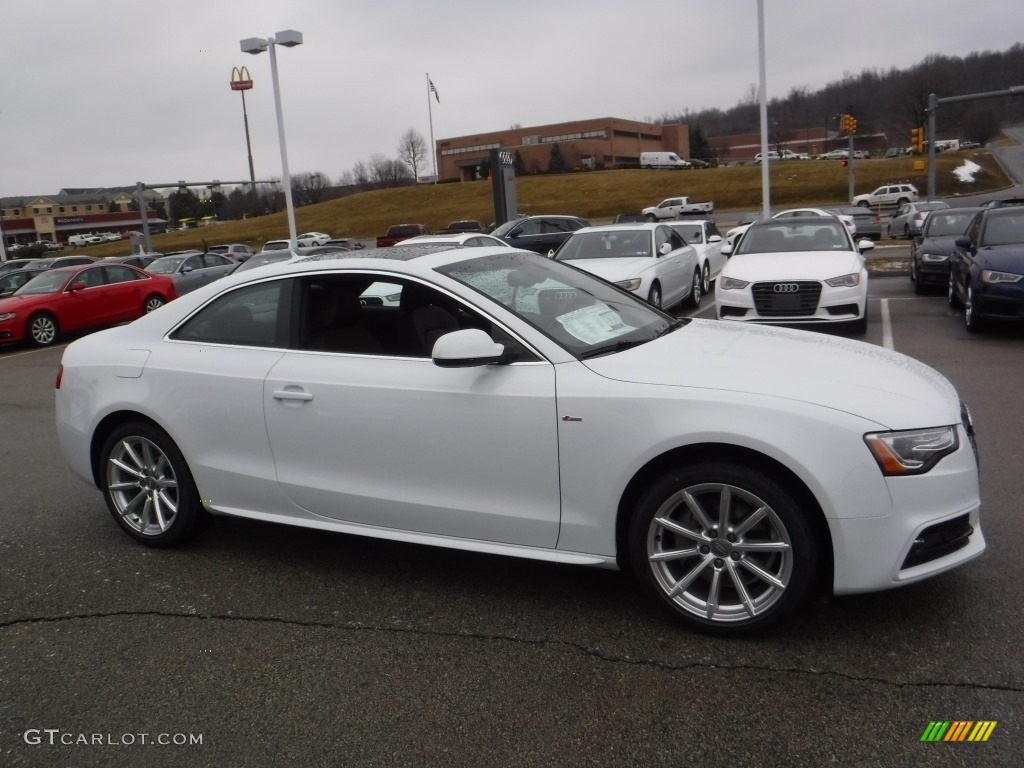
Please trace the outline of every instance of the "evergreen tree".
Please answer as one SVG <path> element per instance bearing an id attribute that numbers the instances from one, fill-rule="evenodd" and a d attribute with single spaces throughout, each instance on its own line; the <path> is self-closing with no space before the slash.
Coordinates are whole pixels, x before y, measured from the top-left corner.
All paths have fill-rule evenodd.
<path id="1" fill-rule="evenodd" d="M 567 169 L 565 159 L 557 141 L 552 146 L 550 156 L 548 170 L 549 173 L 564 173 Z"/>

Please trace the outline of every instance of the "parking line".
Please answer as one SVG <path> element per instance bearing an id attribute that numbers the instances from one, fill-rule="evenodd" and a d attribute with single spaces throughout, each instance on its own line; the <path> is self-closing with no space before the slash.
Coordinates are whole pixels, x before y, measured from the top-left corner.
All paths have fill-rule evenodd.
<path id="1" fill-rule="evenodd" d="M 894 349 L 894 345 L 892 331 L 892 323 L 889 308 L 888 299 L 881 299 L 882 331 L 882 346 L 890 350 Z"/>
<path id="2" fill-rule="evenodd" d="M 65 347 L 67 343 L 36 349 L 0 356 L 0 362 L 10 359 L 26 355 L 43 352 Z"/>

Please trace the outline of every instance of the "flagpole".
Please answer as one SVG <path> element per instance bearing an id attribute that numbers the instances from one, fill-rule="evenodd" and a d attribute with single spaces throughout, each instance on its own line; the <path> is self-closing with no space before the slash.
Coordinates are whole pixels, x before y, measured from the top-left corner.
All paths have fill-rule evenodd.
<path id="1" fill-rule="evenodd" d="M 436 147 L 434 139 L 434 134 L 432 118 L 431 91 L 431 81 L 428 72 L 426 75 L 427 84 L 427 88 L 426 92 L 428 104 L 428 115 L 430 130 L 430 134 L 432 161 L 434 180 L 434 184 L 437 185 L 437 170 Z"/>

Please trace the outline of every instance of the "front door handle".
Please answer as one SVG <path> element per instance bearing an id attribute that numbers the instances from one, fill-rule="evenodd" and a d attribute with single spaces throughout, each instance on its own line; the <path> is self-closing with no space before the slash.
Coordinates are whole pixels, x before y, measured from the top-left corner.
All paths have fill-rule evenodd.
<path id="1" fill-rule="evenodd" d="M 277 390 L 273 392 L 273 397 L 278 400 L 297 401 L 309 401 L 313 400 L 313 394 L 297 390 Z"/>

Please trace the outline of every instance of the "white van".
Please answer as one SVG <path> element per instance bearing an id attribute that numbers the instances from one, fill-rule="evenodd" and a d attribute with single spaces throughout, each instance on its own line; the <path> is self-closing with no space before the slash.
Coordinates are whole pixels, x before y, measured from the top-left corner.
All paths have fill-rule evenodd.
<path id="1" fill-rule="evenodd" d="M 683 169 L 691 167 L 690 163 L 673 152 L 642 152 L 640 158 L 640 164 L 641 168 L 664 168 Z"/>

